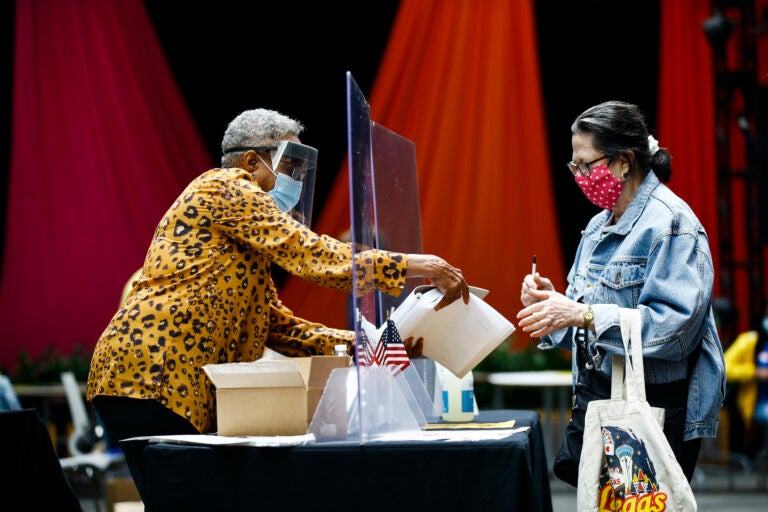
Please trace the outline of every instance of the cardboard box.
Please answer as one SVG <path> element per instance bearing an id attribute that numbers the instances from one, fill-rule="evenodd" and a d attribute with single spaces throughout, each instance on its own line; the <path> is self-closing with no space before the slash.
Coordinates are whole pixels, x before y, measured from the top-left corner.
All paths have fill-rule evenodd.
<path id="1" fill-rule="evenodd" d="M 106 508 L 107 512 L 117 512 L 118 506 L 120 504 L 130 504 L 134 510 L 143 510 L 143 506 L 140 495 L 134 482 L 131 477 L 115 477 L 109 478 L 106 482 L 106 490 L 105 494 Z M 121 508 L 126 508 L 126 505 Z"/>
<path id="2" fill-rule="evenodd" d="M 334 369 L 348 367 L 351 359 L 347 356 L 312 356 L 263 360 L 246 363 L 229 363 L 203 366 L 204 371 L 216 387 L 217 429 L 219 435 L 230 436 L 250 435 L 255 436 L 301 435 L 306 433 L 321 397 L 327 380 Z"/>

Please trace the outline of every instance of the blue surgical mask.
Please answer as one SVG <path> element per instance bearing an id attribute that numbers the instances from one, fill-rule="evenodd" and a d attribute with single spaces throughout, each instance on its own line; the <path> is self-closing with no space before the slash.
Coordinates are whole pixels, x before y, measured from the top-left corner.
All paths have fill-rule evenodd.
<path id="1" fill-rule="evenodd" d="M 261 157 L 257 155 L 259 159 L 275 177 L 275 183 L 272 189 L 267 192 L 273 199 L 280 210 L 288 214 L 298 203 L 301 197 L 302 187 L 302 182 L 294 179 L 283 173 L 276 173 L 272 169 Z"/>
<path id="2" fill-rule="evenodd" d="M 294 179 L 283 173 L 278 173 L 274 187 L 268 193 L 274 200 L 280 210 L 286 213 L 290 212 L 298 203 L 300 199 L 302 190 L 302 182 Z"/>

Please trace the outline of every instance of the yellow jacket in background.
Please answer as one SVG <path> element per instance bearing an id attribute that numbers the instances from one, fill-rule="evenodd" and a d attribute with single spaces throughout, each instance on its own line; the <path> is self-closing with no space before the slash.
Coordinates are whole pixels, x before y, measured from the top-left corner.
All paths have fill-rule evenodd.
<path id="1" fill-rule="evenodd" d="M 741 333 L 724 353 L 727 383 L 739 383 L 737 401 L 738 408 L 747 427 L 751 426 L 757 398 L 757 382 L 755 378 L 755 352 L 758 340 L 758 332 L 753 330 Z"/>

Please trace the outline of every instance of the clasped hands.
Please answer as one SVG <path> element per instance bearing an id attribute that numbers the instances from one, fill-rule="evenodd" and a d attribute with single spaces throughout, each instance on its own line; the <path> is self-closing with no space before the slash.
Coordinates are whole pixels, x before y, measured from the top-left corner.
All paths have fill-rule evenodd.
<path id="1" fill-rule="evenodd" d="M 521 329 L 532 337 L 540 337 L 570 326 L 579 325 L 580 317 L 578 303 L 555 291 L 554 286 L 548 278 L 542 277 L 537 273 L 525 275 L 522 285 L 521 294 L 521 302 L 525 307 L 517 313 L 518 324 Z"/>

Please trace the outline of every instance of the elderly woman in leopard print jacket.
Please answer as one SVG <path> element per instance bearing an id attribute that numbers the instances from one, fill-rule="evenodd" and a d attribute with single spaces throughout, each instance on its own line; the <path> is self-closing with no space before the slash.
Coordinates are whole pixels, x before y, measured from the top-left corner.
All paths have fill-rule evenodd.
<path id="1" fill-rule="evenodd" d="M 290 144 L 305 150 L 298 137 L 304 126 L 277 112 L 259 109 L 242 112 L 228 125 L 222 144 L 222 167 L 207 171 L 191 182 L 159 221 L 146 255 L 144 265 L 125 299 L 99 339 L 92 359 L 86 397 L 94 404 L 112 441 L 135 436 L 212 432 L 215 425 L 214 389 L 201 368 L 208 364 L 259 360 L 266 346 L 288 357 L 333 353 L 334 344 L 354 345 L 354 332 L 335 329 L 297 317 L 280 300 L 269 270 L 272 263 L 299 277 L 319 285 L 344 290 L 352 290 L 352 269 L 370 274 L 364 280 L 386 294 L 399 295 L 407 277 L 425 277 L 446 294 L 438 309 L 461 297 L 468 302 L 468 288 L 461 271 L 434 255 L 396 253 L 374 249 L 356 254 L 363 260 L 354 262 L 351 246 L 328 236 L 316 234 L 285 211 L 295 205 L 292 171 L 270 161 L 270 151 Z"/>

